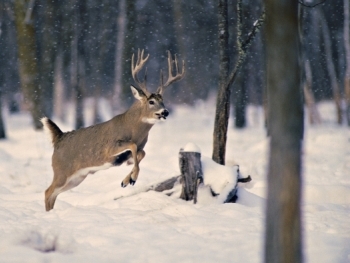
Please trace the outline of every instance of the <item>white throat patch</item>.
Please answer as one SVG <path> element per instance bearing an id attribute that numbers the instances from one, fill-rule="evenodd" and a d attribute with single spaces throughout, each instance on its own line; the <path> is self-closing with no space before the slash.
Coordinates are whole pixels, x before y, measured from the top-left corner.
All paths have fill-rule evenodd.
<path id="1" fill-rule="evenodd" d="M 144 117 L 143 119 L 142 117 L 142 122 L 150 124 L 154 124 L 158 122 L 159 122 L 159 120 L 154 118 L 148 118 Z"/>

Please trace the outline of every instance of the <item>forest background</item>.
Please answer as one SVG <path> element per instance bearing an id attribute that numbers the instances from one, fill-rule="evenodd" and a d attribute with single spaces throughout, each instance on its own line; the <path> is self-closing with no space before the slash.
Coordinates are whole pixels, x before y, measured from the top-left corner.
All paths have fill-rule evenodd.
<path id="1" fill-rule="evenodd" d="M 65 103 L 74 102 L 76 106 L 76 128 L 85 126 L 82 108 L 84 98 L 94 98 L 94 123 L 103 121 L 98 101 L 102 97 L 107 98 L 115 114 L 120 113 L 130 106 L 133 100 L 129 86 L 133 84 L 130 68 L 132 54 L 143 48 L 151 56 L 148 65 L 148 88 L 153 91 L 157 88 L 160 69 L 166 70 L 166 53 L 168 49 L 186 62 L 186 77 L 181 83 L 176 85 L 165 94 L 167 104 L 194 104 L 199 100 L 205 100 L 212 94 L 216 95 L 219 81 L 218 22 L 217 16 L 218 10 L 216 1 L 179 1 L 151 0 L 117 1 L 107 0 L 69 1 L 65 0 L 41 1 L 30 0 L 26 1 L 3 0 L 0 4 L 0 92 L 2 104 L 12 112 L 23 110 L 31 110 L 34 128 L 41 129 L 41 116 L 55 117 L 65 121 Z M 312 7 L 313 2 L 305 1 L 301 8 L 300 18 L 302 40 L 303 66 L 306 101 L 314 108 L 311 122 L 319 122 L 316 102 L 326 99 L 335 99 L 335 104 L 339 109 L 335 121 L 339 123 L 346 123 L 344 101 L 346 101 L 345 77 L 347 68 L 346 49 L 346 32 L 344 20 L 344 1 L 334 0 Z M 264 27 L 261 33 L 257 34 L 250 47 L 237 79 L 232 87 L 231 97 L 236 128 L 245 127 L 245 110 L 248 103 L 263 105 L 266 97 L 266 73 Z M 263 0 L 242 1 L 242 31 L 245 37 L 263 11 Z M 236 40 L 237 28 L 236 1 L 229 1 L 228 6 L 229 46 L 230 68 L 232 68 L 238 55 Z M 1 132 L 5 137 L 5 126 L 1 118 Z"/>

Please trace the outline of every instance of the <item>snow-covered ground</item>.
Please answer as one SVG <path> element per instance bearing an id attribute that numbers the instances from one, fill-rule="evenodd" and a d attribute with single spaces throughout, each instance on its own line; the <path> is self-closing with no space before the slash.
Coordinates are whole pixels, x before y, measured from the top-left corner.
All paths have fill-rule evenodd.
<path id="1" fill-rule="evenodd" d="M 0 142 L 0 262 L 216 262 L 263 262 L 264 220 L 268 143 L 263 126 L 262 109 L 252 107 L 248 109 L 248 128 L 241 130 L 229 129 L 227 151 L 228 165 L 239 164 L 243 176 L 252 175 L 253 181 L 238 188 L 238 204 L 222 204 L 208 201 L 206 196 L 199 194 L 198 204 L 183 201 L 175 197 L 152 191 L 144 192 L 149 186 L 179 174 L 178 151 L 189 142 L 195 143 L 200 149 L 206 163 L 210 162 L 214 113 L 213 103 L 203 101 L 194 108 L 180 107 L 173 109 L 167 121 L 153 126 L 146 149 L 146 157 L 141 163 L 141 171 L 136 185 L 121 188 L 119 184 L 132 167 L 128 166 L 113 168 L 90 175 L 81 185 L 58 196 L 54 209 L 46 213 L 44 207 L 44 191 L 52 181 L 51 158 L 52 148 L 44 133 L 32 131 L 29 114 L 5 115 L 8 139 Z M 323 118 L 323 124 L 311 128 L 306 122 L 305 139 L 303 154 L 303 213 L 304 255 L 307 262 L 323 263 L 350 262 L 350 128 L 334 125 L 335 116 L 333 104 L 320 102 L 319 109 Z M 225 176 L 225 170 L 212 168 L 206 171 L 219 177 Z M 58 123 L 62 130 L 70 130 L 71 126 Z"/>

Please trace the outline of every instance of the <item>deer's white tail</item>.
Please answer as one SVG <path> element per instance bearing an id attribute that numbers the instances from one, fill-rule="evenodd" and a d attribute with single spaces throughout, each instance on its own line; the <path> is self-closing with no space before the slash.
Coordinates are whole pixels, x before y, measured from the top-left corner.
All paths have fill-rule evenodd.
<path id="1" fill-rule="evenodd" d="M 56 143 L 63 133 L 60 129 L 53 121 L 46 117 L 45 117 L 41 119 L 41 121 L 44 127 L 44 130 L 49 134 L 50 134 L 51 139 L 53 146 Z"/>

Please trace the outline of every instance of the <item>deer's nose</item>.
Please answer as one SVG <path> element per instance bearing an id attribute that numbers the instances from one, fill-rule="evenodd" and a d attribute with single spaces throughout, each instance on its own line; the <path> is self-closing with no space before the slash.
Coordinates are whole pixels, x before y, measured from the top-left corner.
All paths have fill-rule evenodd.
<path id="1" fill-rule="evenodd" d="M 164 109 L 162 113 L 163 118 L 164 117 L 167 117 L 169 115 L 169 111 L 166 109 Z"/>

